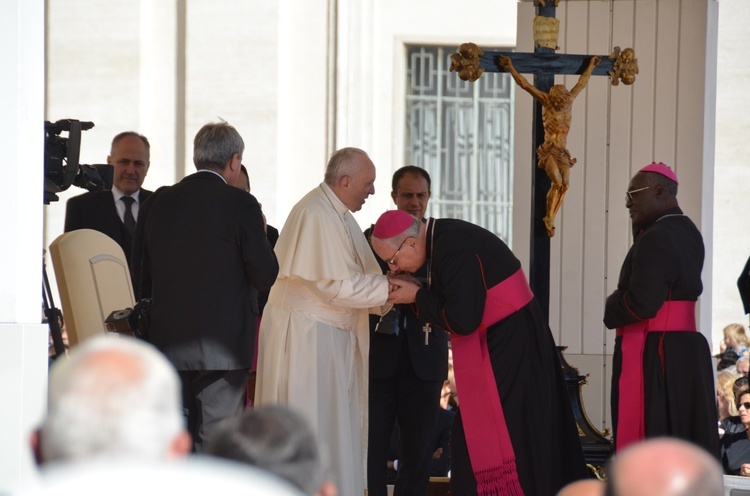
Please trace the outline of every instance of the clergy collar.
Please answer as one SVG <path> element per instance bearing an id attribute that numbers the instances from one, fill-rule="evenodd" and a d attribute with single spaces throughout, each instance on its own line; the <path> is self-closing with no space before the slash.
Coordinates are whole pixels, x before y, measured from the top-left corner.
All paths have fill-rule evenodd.
<path id="1" fill-rule="evenodd" d="M 319 185 L 328 198 L 332 205 L 335 210 L 343 217 L 349 210 L 341 201 L 336 195 L 330 187 L 324 182 Z"/>
<path id="2" fill-rule="evenodd" d="M 637 228 L 633 225 L 633 231 L 634 237 L 637 237 L 656 223 L 661 219 L 667 216 L 684 215 L 682 210 L 678 206 L 674 206 L 663 210 L 659 212 L 650 218 L 641 226 Z"/>
<path id="3" fill-rule="evenodd" d="M 434 230 L 436 222 L 435 218 L 430 218 L 426 220 L 425 231 L 426 232 L 425 239 L 425 255 L 426 261 L 430 261 L 432 257 L 433 246 L 434 247 L 433 243 Z"/>

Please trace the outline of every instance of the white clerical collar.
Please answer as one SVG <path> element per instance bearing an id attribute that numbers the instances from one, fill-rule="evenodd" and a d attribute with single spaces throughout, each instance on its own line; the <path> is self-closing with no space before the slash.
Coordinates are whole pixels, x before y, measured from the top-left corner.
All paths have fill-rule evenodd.
<path id="1" fill-rule="evenodd" d="M 225 178 L 219 173 L 213 170 L 209 169 L 200 169 L 196 171 L 199 172 L 207 172 L 212 173 L 216 175 L 222 179 L 225 183 L 226 184 L 228 184 Z"/>
<path id="2" fill-rule="evenodd" d="M 319 185 L 330 201 L 335 210 L 342 216 L 350 210 L 341 201 L 336 195 L 330 187 L 324 182 Z"/>
<path id="3" fill-rule="evenodd" d="M 135 202 L 139 204 L 139 195 L 140 189 L 139 189 L 131 195 L 127 195 L 120 190 L 115 186 L 113 185 L 111 189 L 113 196 L 115 204 L 124 196 L 129 196 L 133 198 Z"/>

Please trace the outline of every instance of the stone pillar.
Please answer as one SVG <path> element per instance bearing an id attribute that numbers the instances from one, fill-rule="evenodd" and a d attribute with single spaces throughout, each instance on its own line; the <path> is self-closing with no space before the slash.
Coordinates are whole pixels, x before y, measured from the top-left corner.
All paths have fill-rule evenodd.
<path id="1" fill-rule="evenodd" d="M 21 491 L 31 483 L 36 473 L 29 448 L 29 434 L 42 417 L 46 402 L 48 330 L 42 323 L 41 298 L 43 248 L 43 202 L 44 40 L 44 0 L 10 0 L 3 3 L 3 14 L 0 18 L 0 44 L 4 52 L 3 76 L 0 80 L 0 106 L 3 110 L 0 122 L 0 181 L 4 187 L 0 202 L 0 230 L 3 234 L 3 241 L 0 245 L 0 382 L 0 394 L 3 406 L 0 410 L 0 438 L 3 446 L 0 450 L 0 493 Z"/>

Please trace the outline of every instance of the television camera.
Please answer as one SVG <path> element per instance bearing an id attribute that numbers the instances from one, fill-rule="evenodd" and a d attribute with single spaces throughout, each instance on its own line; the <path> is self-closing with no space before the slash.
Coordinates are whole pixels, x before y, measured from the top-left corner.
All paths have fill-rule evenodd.
<path id="1" fill-rule="evenodd" d="M 72 119 L 63 119 L 55 122 L 45 121 L 44 170 L 44 203 L 48 204 L 53 201 L 59 201 L 58 193 L 64 191 L 72 185 L 83 188 L 89 191 L 98 191 L 106 189 L 111 189 L 113 180 L 113 167 L 107 164 L 100 164 L 88 165 L 79 163 L 81 136 L 81 132 L 95 127 L 93 122 L 84 122 Z M 68 133 L 68 138 L 59 135 L 64 131 Z"/>

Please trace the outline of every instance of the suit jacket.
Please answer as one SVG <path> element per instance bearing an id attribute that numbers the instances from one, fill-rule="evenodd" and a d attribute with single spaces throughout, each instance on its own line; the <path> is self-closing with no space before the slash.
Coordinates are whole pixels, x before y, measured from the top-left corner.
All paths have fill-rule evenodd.
<path id="1" fill-rule="evenodd" d="M 98 231 L 108 236 L 117 242 L 122 247 L 129 265 L 131 260 L 132 237 L 125 227 L 116 210 L 113 194 L 111 190 L 87 193 L 68 199 L 66 206 L 66 212 L 64 232 L 86 228 Z M 139 192 L 139 204 L 142 205 L 152 192 L 141 188 Z"/>
<path id="2" fill-rule="evenodd" d="M 203 171 L 188 176 L 174 186 L 160 188 L 141 206 L 134 242 L 132 271 L 137 298 L 152 297 L 150 339 L 173 363 L 178 370 L 236 370 L 252 367 L 258 314 L 257 292 L 268 290 L 275 281 L 278 271 L 277 259 L 264 233 L 261 210 L 254 196 L 228 185 L 214 173 Z"/>
<path id="3" fill-rule="evenodd" d="M 745 314 L 750 313 L 750 259 L 749 257 L 738 280 L 738 287 L 739 291 L 742 301 Z"/>
<path id="4" fill-rule="evenodd" d="M 424 344 L 425 336 L 422 330 L 424 323 L 418 319 L 412 310 L 410 305 L 394 305 L 400 313 L 400 330 L 398 335 L 391 335 L 371 332 L 370 351 L 370 376 L 375 379 L 386 379 L 391 377 L 395 374 L 399 353 L 409 353 L 416 377 L 424 381 L 443 381 L 447 379 L 448 371 L 448 335 L 444 330 L 433 326 L 428 338 L 428 345 Z M 388 273 L 388 265 L 375 255 L 384 273 Z M 371 315 L 370 320 L 373 332 L 380 317 Z M 418 278 L 421 273 L 426 277 L 426 267 L 422 267 L 416 275 Z M 364 232 L 369 241 L 372 227 Z"/>

